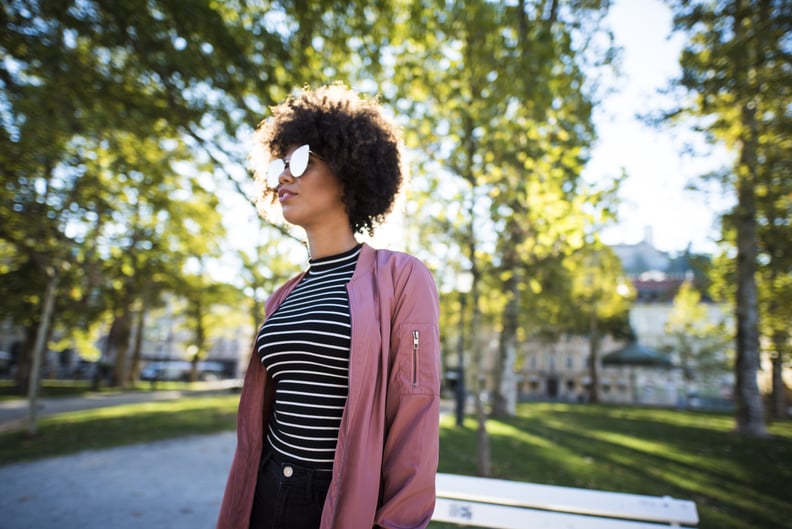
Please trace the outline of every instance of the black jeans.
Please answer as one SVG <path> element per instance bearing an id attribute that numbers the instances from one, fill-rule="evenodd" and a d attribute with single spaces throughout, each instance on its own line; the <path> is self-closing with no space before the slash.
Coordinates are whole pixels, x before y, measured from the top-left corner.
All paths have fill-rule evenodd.
<path id="1" fill-rule="evenodd" d="M 289 463 L 277 461 L 266 448 L 262 457 L 251 516 L 250 529 L 319 529 L 323 506 L 331 478 L 331 472 L 313 470 Z"/>

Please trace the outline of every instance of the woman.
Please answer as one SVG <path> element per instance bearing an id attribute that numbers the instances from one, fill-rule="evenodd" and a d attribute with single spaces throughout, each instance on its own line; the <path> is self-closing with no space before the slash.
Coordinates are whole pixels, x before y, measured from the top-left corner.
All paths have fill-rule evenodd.
<path id="1" fill-rule="evenodd" d="M 218 529 L 303 529 L 424 528 L 429 522 L 435 503 L 435 475 L 438 457 L 439 371 L 438 295 L 431 275 L 421 261 L 402 253 L 374 249 L 355 240 L 355 232 L 371 232 L 392 207 L 402 182 L 398 129 L 386 119 L 376 101 L 363 99 L 343 85 L 333 84 L 286 99 L 258 129 L 257 138 L 272 159 L 265 174 L 257 173 L 257 180 L 266 179 L 264 194 L 278 200 L 285 220 L 305 230 L 310 255 L 309 268 L 279 288 L 266 303 L 266 319 L 260 329 L 245 378 L 238 411 L 238 440 L 217 524 Z"/>

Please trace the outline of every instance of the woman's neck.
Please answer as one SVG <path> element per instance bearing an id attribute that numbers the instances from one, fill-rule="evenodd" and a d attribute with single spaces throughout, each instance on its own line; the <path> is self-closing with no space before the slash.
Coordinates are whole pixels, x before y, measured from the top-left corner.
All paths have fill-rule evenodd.
<path id="1" fill-rule="evenodd" d="M 347 225 L 346 229 L 315 229 L 307 232 L 309 254 L 312 259 L 318 259 L 342 253 L 352 249 L 358 244 L 351 229 Z"/>

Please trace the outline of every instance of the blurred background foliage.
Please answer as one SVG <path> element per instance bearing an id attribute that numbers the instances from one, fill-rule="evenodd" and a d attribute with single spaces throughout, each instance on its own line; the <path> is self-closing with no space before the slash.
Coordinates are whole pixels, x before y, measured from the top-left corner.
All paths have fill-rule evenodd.
<path id="1" fill-rule="evenodd" d="M 38 337 L 94 345 L 101 335 L 116 352 L 115 381 L 122 386 L 134 380 L 140 343 L 129 343 L 135 329 L 144 330 L 146 315 L 174 298 L 183 300 L 196 362 L 211 336 L 240 321 L 254 329 L 263 317 L 263 300 L 274 287 L 298 270 L 305 256 L 300 238 L 287 227 L 265 223 L 256 216 L 247 159 L 252 131 L 270 107 L 297 89 L 341 80 L 369 95 L 378 94 L 404 129 L 411 185 L 398 212 L 398 246 L 423 258 L 435 273 L 442 296 L 442 326 L 452 328 L 469 318 L 469 348 L 474 351 L 483 326 L 497 330 L 499 367 L 493 411 L 509 414 L 515 404 L 508 399 L 520 341 L 532 336 L 591 335 L 593 355 L 599 333 L 629 336 L 630 290 L 617 258 L 597 237 L 614 216 L 621 174 L 598 186 L 580 178 L 597 135 L 591 113 L 606 92 L 620 56 L 604 20 L 608 0 L 468 0 L 269 1 L 263 0 L 3 0 L 0 73 L 0 175 L 0 318 L 24 327 L 27 334 L 16 377 L 20 391 L 27 391 Z M 679 30 L 688 33 L 691 44 L 682 56 L 684 76 L 674 84 L 684 104 L 661 115 L 664 124 L 695 118 L 711 141 L 724 142 L 744 154 L 723 178 L 738 191 L 746 173 L 755 192 L 752 210 L 737 209 L 724 220 L 724 252 L 708 273 L 712 296 L 734 297 L 736 251 L 739 230 L 753 222 L 758 306 L 769 314 L 760 331 L 774 342 L 780 363 L 789 346 L 790 236 L 790 10 L 787 2 L 699 2 L 672 2 Z M 712 13 L 736 24 L 729 32 Z M 472 283 L 462 291 L 458 280 L 469 275 Z"/>

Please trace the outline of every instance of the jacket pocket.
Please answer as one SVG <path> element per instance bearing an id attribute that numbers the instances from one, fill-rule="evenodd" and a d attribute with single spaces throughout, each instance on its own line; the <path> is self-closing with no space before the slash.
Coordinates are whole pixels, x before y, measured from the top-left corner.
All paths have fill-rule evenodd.
<path id="1" fill-rule="evenodd" d="M 407 323 L 401 325 L 399 331 L 399 342 L 397 362 L 397 375 L 401 393 L 434 393 L 439 384 L 439 364 L 439 358 L 437 352 L 437 331 L 431 324 Z"/>

